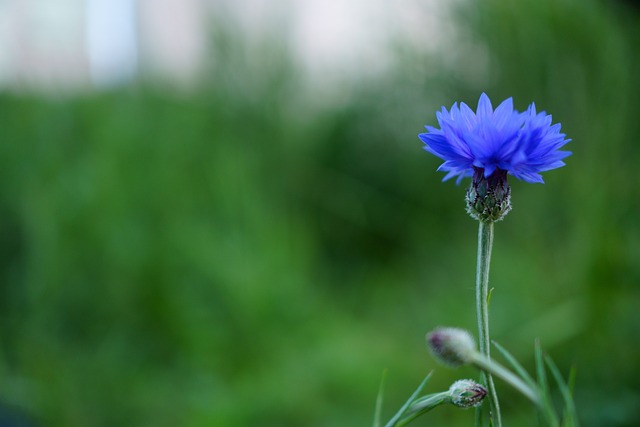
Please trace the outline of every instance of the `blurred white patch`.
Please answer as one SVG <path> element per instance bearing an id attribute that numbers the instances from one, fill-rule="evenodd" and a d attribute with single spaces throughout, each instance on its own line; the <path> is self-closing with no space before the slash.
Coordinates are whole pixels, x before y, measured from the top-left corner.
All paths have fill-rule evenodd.
<path id="1" fill-rule="evenodd" d="M 426 75 L 445 70 L 464 75 L 471 80 L 481 78 L 488 62 L 486 51 L 475 45 L 453 19 L 454 8 L 465 0 L 113 0 L 0 0 L 0 84 L 14 85 L 24 83 L 51 86 L 62 83 L 79 86 L 107 87 L 126 83 L 140 74 L 186 83 L 196 82 L 208 63 L 216 62 L 207 48 L 217 25 L 223 22 L 223 30 L 232 30 L 247 47 L 247 66 L 260 67 L 269 53 L 269 42 L 289 49 L 305 80 L 306 86 L 328 97 L 347 97 L 353 83 L 393 71 L 399 58 L 414 69 L 416 74 Z M 276 55 L 266 61 L 280 60 Z"/>
<path id="2" fill-rule="evenodd" d="M 195 80 L 204 62 L 204 57 L 207 53 L 207 41 L 210 36 L 207 24 L 210 11 L 205 0 L 139 0 L 139 46 L 144 55 L 144 72 L 155 77 L 167 78 L 182 83 L 187 83 L 191 80 Z"/>
<path id="3" fill-rule="evenodd" d="M 308 0 L 298 4 L 297 15 L 294 21 L 294 48 L 310 68 L 319 70 L 321 75 L 329 71 L 364 73 L 374 72 L 383 67 L 387 58 L 385 42 L 389 29 L 384 20 L 384 4 L 374 0 L 369 1 L 361 0 L 346 1 L 334 0 Z"/>
<path id="4" fill-rule="evenodd" d="M 84 43 L 81 26 L 83 9 L 83 0 L 57 0 L 56 2 L 32 0 L 1 0 L 0 5 L 0 84 L 22 87 L 38 86 L 52 88 L 63 86 L 74 86 L 84 81 L 86 63 L 83 57 L 77 55 Z"/>
<path id="5" fill-rule="evenodd" d="M 134 78 L 137 70 L 138 57 L 136 0 L 87 0 L 86 20 L 87 52 L 89 63 L 90 82 L 99 87 L 116 85 L 125 82 Z"/>
<path id="6" fill-rule="evenodd" d="M 450 47 L 455 38 L 455 27 L 452 17 L 452 8 L 462 0 L 226 0 L 210 0 L 219 10 L 230 14 L 247 40 L 263 41 L 275 37 L 285 38 L 295 58 L 313 83 L 321 85 L 351 81 L 383 73 L 393 66 L 395 50 L 402 48 L 421 53 L 436 53 Z"/>
<path id="7" fill-rule="evenodd" d="M 446 51 L 454 37 L 454 25 L 451 16 L 452 6 L 458 2 L 443 0 L 348 0 L 306 0 L 293 3 L 293 48 L 313 86 L 335 89 L 329 96 L 343 91 L 346 84 L 383 74 L 393 68 L 399 49 L 421 55 Z"/>

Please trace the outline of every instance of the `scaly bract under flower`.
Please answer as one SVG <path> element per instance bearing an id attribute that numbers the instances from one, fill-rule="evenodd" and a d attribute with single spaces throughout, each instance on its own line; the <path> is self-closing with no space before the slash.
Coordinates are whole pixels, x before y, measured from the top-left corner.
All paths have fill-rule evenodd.
<path id="1" fill-rule="evenodd" d="M 488 96 L 483 93 L 480 97 L 476 113 L 464 103 L 453 105 L 449 111 L 444 107 L 436 114 L 440 129 L 430 126 L 425 126 L 428 132 L 420 134 L 419 138 L 423 141 L 425 150 L 441 158 L 445 162 L 437 169 L 448 172 L 443 181 L 458 176 L 458 183 L 462 178 L 473 176 L 475 170 L 481 170 L 487 179 L 497 170 L 505 171 L 519 179 L 532 183 L 543 183 L 540 173 L 566 165 L 562 160 L 572 153 L 558 150 L 570 141 L 560 130 L 560 124 L 552 125 L 552 118 L 544 112 L 537 113 L 535 105 L 531 104 L 526 112 L 521 113 L 513 108 L 513 102 L 511 98 L 504 101 L 494 110 Z"/>

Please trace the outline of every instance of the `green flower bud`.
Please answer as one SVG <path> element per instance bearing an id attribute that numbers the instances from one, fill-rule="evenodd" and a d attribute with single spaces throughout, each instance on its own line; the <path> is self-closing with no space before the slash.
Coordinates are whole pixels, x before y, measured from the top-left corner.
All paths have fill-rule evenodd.
<path id="1" fill-rule="evenodd" d="M 447 365 L 454 367 L 458 367 L 473 361 L 473 356 L 477 353 L 476 344 L 472 336 L 466 330 L 455 328 L 439 328 L 427 334 L 427 344 L 431 351 L 438 360 Z"/>
<path id="2" fill-rule="evenodd" d="M 449 390 L 449 394 L 451 399 L 451 403 L 460 408 L 469 408 L 479 406 L 487 394 L 487 390 L 481 385 L 472 380 L 459 380 L 452 384 Z"/>
<path id="3" fill-rule="evenodd" d="M 490 176 L 485 178 L 483 168 L 474 168 L 474 173 L 472 182 L 466 193 L 467 211 L 471 217 L 477 220 L 485 222 L 493 222 L 501 220 L 511 210 L 510 195 L 510 187 L 507 180 L 507 171 L 496 169 Z"/>

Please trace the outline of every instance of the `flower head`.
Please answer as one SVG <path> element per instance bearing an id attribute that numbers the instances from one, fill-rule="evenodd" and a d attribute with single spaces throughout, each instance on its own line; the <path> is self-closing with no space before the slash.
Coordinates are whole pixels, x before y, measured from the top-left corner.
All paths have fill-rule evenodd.
<path id="1" fill-rule="evenodd" d="M 488 178 L 495 173 L 509 174 L 529 183 L 544 183 L 539 173 L 564 166 L 563 159 L 572 153 L 558 150 L 570 141 L 560 130 L 560 124 L 552 125 L 552 118 L 544 112 L 537 113 L 535 105 L 531 104 L 526 112 L 521 113 L 513 108 L 513 102 L 511 98 L 504 101 L 494 110 L 488 96 L 483 93 L 480 97 L 476 113 L 464 103 L 454 103 L 449 111 L 444 107 L 436 114 L 440 129 L 430 126 L 425 126 L 428 132 L 420 134 L 419 138 L 423 141 L 425 150 L 441 158 L 445 162 L 437 169 L 448 172 L 443 181 L 458 176 L 458 183 L 462 178 L 473 176 L 475 171 Z"/>
<path id="2" fill-rule="evenodd" d="M 426 338 L 428 346 L 435 357 L 441 362 L 452 367 L 458 367 L 471 362 L 476 352 L 476 343 L 470 334 L 466 331 L 462 329 L 449 327 L 435 329 L 435 330 L 427 334 Z"/>
<path id="3" fill-rule="evenodd" d="M 451 403 L 461 408 L 468 409 L 466 408 L 476 407 L 480 405 L 487 394 L 487 389 L 483 386 L 470 379 L 465 380 L 459 380 L 452 384 L 448 392 L 451 398 Z"/>

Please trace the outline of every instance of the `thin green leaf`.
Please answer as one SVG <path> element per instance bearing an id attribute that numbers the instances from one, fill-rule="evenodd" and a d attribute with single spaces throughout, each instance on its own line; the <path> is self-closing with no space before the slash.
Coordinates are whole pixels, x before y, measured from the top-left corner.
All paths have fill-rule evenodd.
<path id="1" fill-rule="evenodd" d="M 382 409 L 383 401 L 384 388 L 388 371 L 389 370 L 385 369 L 382 374 L 382 376 L 376 401 L 374 416 L 373 427 L 380 427 L 381 419 L 381 413 Z"/>
<path id="2" fill-rule="evenodd" d="M 557 384 L 563 397 L 565 404 L 565 411 L 563 423 L 564 426 L 577 426 L 577 419 L 575 407 L 571 391 L 568 385 L 563 378 L 557 366 L 549 356 L 545 354 L 545 361 Z"/>
<path id="3" fill-rule="evenodd" d="M 575 365 L 572 365 L 569 373 L 569 377 L 567 382 L 572 396 L 573 396 L 575 387 L 575 383 L 577 374 L 577 369 Z"/>
<path id="4" fill-rule="evenodd" d="M 396 423 L 396 427 L 401 427 L 407 425 L 416 418 L 430 411 L 436 407 L 444 403 L 449 399 L 450 401 L 450 396 L 448 392 L 441 392 L 437 393 L 434 393 L 415 399 L 403 417 Z"/>
<path id="5" fill-rule="evenodd" d="M 483 422 L 483 405 L 479 405 L 481 406 L 476 407 L 475 418 L 475 427 L 483 427 L 484 423 Z"/>
<path id="6" fill-rule="evenodd" d="M 535 340 L 535 360 L 539 391 L 543 400 L 544 410 L 544 414 L 547 421 L 552 427 L 559 427 L 559 421 L 553 407 L 548 385 L 541 347 L 538 339 Z"/>
<path id="7" fill-rule="evenodd" d="M 514 356 L 503 347 L 495 341 L 491 341 L 494 345 L 500 352 L 507 361 L 512 367 L 529 386 L 534 389 L 537 389 L 537 384 L 534 379 L 530 376 L 521 364 L 516 360 Z"/>
<path id="8" fill-rule="evenodd" d="M 535 345 L 535 354 L 536 370 L 538 383 L 542 392 L 546 395 L 550 394 L 549 393 L 548 385 L 547 381 L 545 369 L 543 361 L 543 356 L 539 340 L 536 338 Z"/>
<path id="9" fill-rule="evenodd" d="M 572 398 L 573 400 L 576 379 L 577 373 L 577 369 L 575 365 L 572 365 L 570 370 L 569 372 L 569 376 L 567 381 L 569 390 Z M 577 411 L 574 406 L 573 420 L 574 426 L 577 427 L 579 426 L 579 420 L 577 415 Z"/>
<path id="10" fill-rule="evenodd" d="M 386 425 L 385 427 L 393 427 L 404 414 L 409 407 L 422 391 L 426 385 L 431 376 L 433 372 L 432 370 L 425 378 L 418 387 L 415 391 L 400 409 L 394 416 Z"/>

